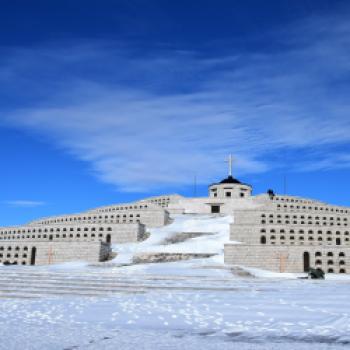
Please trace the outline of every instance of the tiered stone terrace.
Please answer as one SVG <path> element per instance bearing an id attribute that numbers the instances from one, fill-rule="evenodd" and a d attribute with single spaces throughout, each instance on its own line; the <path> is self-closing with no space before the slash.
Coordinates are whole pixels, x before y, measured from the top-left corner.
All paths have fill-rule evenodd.
<path id="1" fill-rule="evenodd" d="M 240 244 L 226 244 L 225 249 L 225 263 L 244 265 L 260 268 L 266 268 L 281 272 L 299 272 L 306 271 L 310 267 L 320 268 L 329 273 L 336 272 L 345 273 L 350 271 L 350 226 L 350 208 L 329 205 L 320 202 L 288 196 L 266 196 L 264 205 L 254 210 L 237 210 L 234 214 L 234 222 L 231 226 L 230 240 L 240 242 Z"/>
<path id="2" fill-rule="evenodd" d="M 167 211 L 160 207 L 153 204 L 141 203 L 131 203 L 120 205 L 108 206 L 91 210 L 83 213 L 43 218 L 22 226 L 0 228 L 0 263 L 9 264 L 31 264 L 31 265 L 56 263 L 77 260 L 84 260 L 90 262 L 106 261 L 110 256 L 112 244 L 143 241 L 147 236 L 146 227 L 160 227 L 169 223 L 169 215 Z"/>
<path id="3" fill-rule="evenodd" d="M 169 213 L 163 209 L 151 204 L 143 204 L 133 203 L 131 204 L 119 205 L 102 207 L 82 213 L 69 215 L 65 215 L 41 219 L 31 222 L 30 225 L 45 224 L 74 223 L 113 223 L 117 224 L 121 223 L 126 224 L 141 223 L 149 227 L 160 227 L 166 225 L 169 221 Z"/>

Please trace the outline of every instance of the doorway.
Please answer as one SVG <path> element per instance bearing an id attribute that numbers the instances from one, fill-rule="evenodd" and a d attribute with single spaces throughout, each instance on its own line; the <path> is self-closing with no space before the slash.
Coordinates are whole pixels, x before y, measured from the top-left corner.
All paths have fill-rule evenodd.
<path id="1" fill-rule="evenodd" d="M 304 252 L 303 256 L 304 272 L 308 272 L 310 268 L 310 254 L 308 252 Z"/>
<path id="2" fill-rule="evenodd" d="M 336 245 L 341 245 L 341 239 L 340 238 L 336 238 Z"/>
<path id="3" fill-rule="evenodd" d="M 106 239 L 106 243 L 110 244 L 111 242 L 111 234 L 107 234 Z"/>
<path id="4" fill-rule="evenodd" d="M 33 265 L 35 265 L 36 253 L 36 247 L 32 247 L 31 254 L 31 260 L 30 264 Z"/>
<path id="5" fill-rule="evenodd" d="M 212 205 L 211 208 L 211 213 L 220 213 L 220 206 L 218 205 Z"/>

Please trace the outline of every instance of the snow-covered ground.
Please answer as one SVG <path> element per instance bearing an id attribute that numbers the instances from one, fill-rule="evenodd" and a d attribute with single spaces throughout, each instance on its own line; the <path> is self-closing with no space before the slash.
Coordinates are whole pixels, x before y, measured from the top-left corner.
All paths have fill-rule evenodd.
<path id="1" fill-rule="evenodd" d="M 300 349 L 346 349 L 350 344 L 350 280 L 348 276 L 334 275 L 324 281 L 301 280 L 291 273 L 282 275 L 256 270 L 248 270 L 253 276 L 240 277 L 223 265 L 223 243 L 228 241 L 230 217 L 176 216 L 174 223 L 164 228 L 152 230 L 150 238 L 144 242 L 113 247 L 119 254 L 113 264 L 102 267 L 78 263 L 46 267 L 0 266 L 0 349 L 8 350 L 15 349 L 60 349 L 190 349 Z M 209 253 L 217 255 L 207 259 L 196 259 L 178 262 L 121 266 L 119 264 L 131 263 L 133 254 L 167 252 L 172 253 Z M 208 233 L 177 243 L 169 244 L 169 239 L 183 232 Z"/>

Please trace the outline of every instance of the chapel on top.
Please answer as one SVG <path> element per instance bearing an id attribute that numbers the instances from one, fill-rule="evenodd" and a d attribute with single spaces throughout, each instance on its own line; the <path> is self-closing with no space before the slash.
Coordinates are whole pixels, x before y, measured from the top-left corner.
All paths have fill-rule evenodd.
<path id="1" fill-rule="evenodd" d="M 245 184 L 236 179 L 232 175 L 232 156 L 230 155 L 228 160 L 229 166 L 229 170 L 228 177 L 224 179 L 218 183 L 215 183 L 209 186 L 209 198 L 222 198 L 229 199 L 246 198 L 252 195 L 252 189 L 251 185 Z"/>

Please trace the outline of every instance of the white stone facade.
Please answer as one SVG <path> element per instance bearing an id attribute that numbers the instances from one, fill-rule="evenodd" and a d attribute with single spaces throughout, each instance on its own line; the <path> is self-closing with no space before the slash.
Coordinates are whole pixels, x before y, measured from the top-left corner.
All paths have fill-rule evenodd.
<path id="1" fill-rule="evenodd" d="M 268 245 L 264 246 L 260 245 L 232 244 L 227 244 L 225 247 L 225 263 L 231 265 L 236 265 L 262 269 L 284 273 L 284 272 L 297 273 L 304 272 L 304 254 L 308 254 L 309 263 L 310 267 L 320 268 L 327 273 L 349 273 L 350 259 L 350 247 L 326 246 L 308 246 L 304 247 L 283 245 L 274 246 Z"/>
<path id="2" fill-rule="evenodd" d="M 303 272 L 311 267 L 320 268 L 329 273 L 350 273 L 350 208 L 330 205 L 317 201 L 291 196 L 279 196 L 272 193 L 253 196 L 251 186 L 240 182 L 229 175 L 224 181 L 209 186 L 208 197 L 188 198 L 178 195 L 167 195 L 148 198 L 132 203 L 105 206 L 77 214 L 63 215 L 36 220 L 24 226 L 0 228 L 0 263 L 33 264 L 42 264 L 77 260 L 81 259 L 92 262 L 103 261 L 109 257 L 111 244 L 141 241 L 147 237 L 147 227 L 161 227 L 172 222 L 168 214 L 203 214 L 232 215 L 234 220 L 230 228 L 230 243 L 225 244 L 225 263 L 229 265 L 238 265 L 266 269 L 279 272 Z M 35 258 L 33 261 L 31 249 L 35 249 Z"/>
<path id="3" fill-rule="evenodd" d="M 99 241 L 113 244 L 117 243 L 136 242 L 142 240 L 145 234 L 145 225 L 140 224 L 86 224 L 57 224 L 35 225 L 16 227 L 0 228 L 0 242 L 4 240 L 21 241 L 58 241 L 62 242 L 83 241 Z"/>
<path id="4" fill-rule="evenodd" d="M 135 202 L 135 203 L 107 206 L 76 214 L 58 216 L 39 219 L 22 226 L 0 228 L 0 263 L 11 264 L 46 264 L 77 260 L 84 260 L 90 262 L 97 262 L 107 260 L 111 251 L 111 244 L 117 244 L 142 241 L 147 237 L 147 227 L 160 227 L 170 223 L 169 214 L 163 207 L 150 203 Z M 34 260 L 32 250 L 36 252 Z M 50 259 L 46 258 L 49 253 Z"/>
<path id="5" fill-rule="evenodd" d="M 103 223 L 126 224 L 141 223 L 149 227 L 160 227 L 169 223 L 169 213 L 165 210 L 155 205 L 146 203 L 136 203 L 118 205 L 113 205 L 95 209 L 85 212 L 77 214 L 65 215 L 40 219 L 30 223 L 31 225 L 44 224 L 89 223 Z"/>
<path id="6" fill-rule="evenodd" d="M 252 190 L 251 186 L 245 184 L 225 183 L 221 183 L 217 184 L 214 184 L 209 187 L 209 197 L 212 198 L 231 199 L 246 198 L 251 196 Z"/>
<path id="7" fill-rule="evenodd" d="M 310 267 L 319 268 L 328 273 L 350 273 L 350 208 L 329 205 L 318 201 L 289 196 L 271 196 L 266 195 L 255 197 L 260 206 L 254 209 L 247 208 L 234 211 L 234 222 L 231 226 L 230 240 L 235 242 L 225 245 L 225 263 L 266 269 L 278 272 L 306 272 Z"/>
<path id="8" fill-rule="evenodd" d="M 59 242 L 27 241 L 23 240 L 21 241 L 14 241 L 0 242 L 0 262 L 5 264 L 28 265 L 47 265 L 80 260 L 93 263 L 106 260 L 110 253 L 110 245 L 103 242 Z"/>

